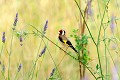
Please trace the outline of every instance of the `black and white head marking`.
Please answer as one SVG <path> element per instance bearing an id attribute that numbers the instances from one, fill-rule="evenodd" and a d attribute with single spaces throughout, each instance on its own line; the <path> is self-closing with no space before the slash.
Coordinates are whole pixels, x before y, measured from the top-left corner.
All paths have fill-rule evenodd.
<path id="1" fill-rule="evenodd" d="M 65 35 L 65 30 L 60 30 L 59 33 L 59 35 Z"/>

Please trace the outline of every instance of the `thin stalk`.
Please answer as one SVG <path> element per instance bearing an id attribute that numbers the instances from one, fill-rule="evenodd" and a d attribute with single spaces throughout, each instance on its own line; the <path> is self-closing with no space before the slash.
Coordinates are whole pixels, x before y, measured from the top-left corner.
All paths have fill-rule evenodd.
<path id="1" fill-rule="evenodd" d="M 101 13 L 100 9 L 99 0 L 97 0 L 99 12 L 100 14 L 100 19 L 101 17 Z"/>
<path id="2" fill-rule="evenodd" d="M 95 41 L 89 28 L 86 22 L 85 18 L 79 5 L 76 0 L 74 0 L 79 10 L 84 22 L 87 28 L 91 38 L 94 44 L 97 45 Z"/>
<path id="3" fill-rule="evenodd" d="M 9 59 L 8 63 L 9 61 L 8 66 L 8 80 L 10 80 L 10 56 L 9 54 L 9 58 L 8 61 Z"/>
<path id="4" fill-rule="evenodd" d="M 14 80 L 16 80 L 18 75 L 18 71 L 17 74 L 15 76 Z"/>
<path id="5" fill-rule="evenodd" d="M 59 66 L 65 57 L 66 55 L 65 53 L 64 55 L 60 61 L 57 66 Z M 67 47 L 66 52 L 68 48 L 69 47 Z"/>
<path id="6" fill-rule="evenodd" d="M 87 4 L 84 12 L 84 17 L 86 22 L 87 20 L 87 15 L 88 17 L 87 13 L 88 7 L 88 2 Z M 81 34 L 83 36 L 85 31 L 86 25 L 84 21 L 83 23 L 82 27 L 83 26 Z M 83 68 L 83 74 L 82 79 L 84 79 L 85 75 L 85 70 L 86 70 L 85 66 L 81 65 Z M 84 56 L 83 54 L 84 54 L 83 50 L 82 49 L 81 53 L 82 51 L 82 60 Z M 90 4 L 92 1 L 93 0 L 90 0 Z M 83 49 L 84 47 L 84 45 L 82 44 Z"/>
<path id="7" fill-rule="evenodd" d="M 24 80 L 24 76 L 25 72 L 24 67 L 24 58 L 23 49 L 24 49 L 22 45 L 21 48 L 22 49 L 21 52 L 22 63 L 23 73 L 22 71 L 23 75 L 21 76 L 23 76 L 23 80 Z"/>
<path id="8" fill-rule="evenodd" d="M 41 45 L 42 41 L 41 39 L 39 46 L 36 59 L 35 62 L 35 64 L 33 68 L 33 71 L 31 80 L 33 79 L 34 72 L 36 65 L 37 62 L 39 58 L 38 56 Z M 31 72 L 32 72 L 32 71 L 31 70 Z"/>
<path id="9" fill-rule="evenodd" d="M 99 47 L 99 43 L 100 35 L 102 27 L 103 21 L 107 7 L 110 1 L 111 0 L 109 0 L 106 5 L 104 10 L 103 17 L 102 16 L 100 27 L 98 37 L 96 48 L 97 48 L 98 57 L 100 69 L 100 71 L 102 79 L 103 80 L 103 75 L 101 63 L 100 56 Z"/>
<path id="10" fill-rule="evenodd" d="M 7 55 L 9 55 L 8 60 L 9 60 L 8 63 L 8 80 L 10 80 L 10 58 L 12 53 L 12 49 L 13 37 L 13 29 L 12 31 L 11 41 L 10 48 L 10 53 Z"/>
<path id="11" fill-rule="evenodd" d="M 103 40 L 104 42 L 105 50 L 104 54 L 105 52 L 105 57 L 106 69 L 106 73 L 105 77 L 106 75 L 106 80 L 108 80 L 107 76 L 108 72 L 108 60 L 107 62 L 108 59 L 107 58 L 106 47 L 105 43 L 106 45 L 106 40 L 107 39 Z M 104 28 L 104 38 L 106 38 L 106 34 L 105 36 L 106 32 Z"/>
<path id="12" fill-rule="evenodd" d="M 82 23 L 79 25 L 82 25 L 81 28 L 81 35 L 82 37 L 85 31 L 85 27 L 87 26 L 87 28 L 94 43 L 96 46 L 96 44 L 89 29 L 86 22 L 87 13 L 86 15 L 88 7 L 87 4 L 84 12 L 84 17 L 81 10 L 81 5 L 78 4 L 76 0 L 73 0 L 76 2 L 78 9 L 79 7 L 80 15 L 80 19 L 81 21 L 83 17 L 83 24 Z M 84 79 L 85 73 L 85 66 L 80 63 L 79 62 L 80 74 L 80 79 Z M 81 51 L 82 53 L 82 58 L 83 56 L 83 50 Z M 78 57 L 80 60 L 80 53 Z M 92 1 L 93 0 L 90 0 L 90 4 Z M 84 45 L 81 46 L 84 47 Z"/>
<path id="13" fill-rule="evenodd" d="M 79 62 L 79 66 L 80 76 L 80 80 L 82 80 L 82 66 L 81 62 Z M 80 59 L 80 53 L 78 56 L 78 59 Z"/>
<path id="14" fill-rule="evenodd" d="M 100 36 L 102 25 L 103 27 L 103 21 L 105 14 L 107 7 L 110 1 L 111 0 L 109 0 L 106 5 L 104 10 L 103 17 L 102 16 L 100 27 L 98 37 L 97 46 L 99 43 Z"/>
<path id="15" fill-rule="evenodd" d="M 4 43 L 2 43 L 2 46 L 0 54 L 0 59 L 2 54 Z"/>
<path id="16" fill-rule="evenodd" d="M 79 33 L 80 31 L 83 32 L 81 31 L 83 27 L 82 26 L 82 17 L 80 13 L 80 22 L 79 29 Z M 81 8 L 81 0 L 79 0 L 79 5 Z M 79 34 L 80 36 L 80 33 Z"/>
<path id="17" fill-rule="evenodd" d="M 45 55 L 43 55 L 43 57 L 41 61 L 40 66 L 37 72 L 37 73 L 39 76 L 40 69 L 42 65 L 43 60 Z M 39 80 L 39 77 L 37 76 L 35 80 Z"/>
<path id="18" fill-rule="evenodd" d="M 1 59 L 1 57 L 3 50 L 4 43 L 3 42 L 0 54 L 0 62 L 2 62 Z M 1 71 L 2 75 L 4 79 L 5 80 L 5 76 L 3 71 Z M 1 65 L 1 64 L 0 63 L 0 65 Z"/>
<path id="19" fill-rule="evenodd" d="M 115 63 L 111 54 L 110 53 L 110 52 L 106 44 L 105 43 L 106 47 L 106 48 L 109 54 L 114 65 L 115 67 Z M 117 73 L 120 80 L 120 76 L 118 72 L 118 70 Z"/>
<path id="20" fill-rule="evenodd" d="M 4 79 L 5 80 L 6 78 L 5 79 L 5 74 L 4 73 L 6 72 L 2 71 L 1 72 Z"/>
<path id="21" fill-rule="evenodd" d="M 79 31 L 79 36 L 80 34 L 80 29 L 82 34 L 83 31 L 82 20 L 82 17 L 80 13 L 79 12 L 80 16 L 80 20 Z M 80 80 L 82 79 L 82 66 L 81 68 L 82 65 L 79 61 L 79 75 L 80 73 L 79 77 L 80 75 Z M 81 0 L 79 0 L 79 5 L 81 8 Z M 78 59 L 80 59 L 80 53 L 78 56 Z"/>
<path id="22" fill-rule="evenodd" d="M 33 72 L 29 75 L 32 75 L 31 80 L 33 79 L 34 72 L 36 67 L 37 62 L 39 58 L 40 57 L 37 57 L 34 63 L 33 69 L 30 71 Z M 30 79 L 30 76 L 29 77 Z"/>
<path id="23" fill-rule="evenodd" d="M 29 79 L 32 74 L 31 80 L 33 79 L 34 72 L 36 65 L 37 62 L 39 58 L 38 56 L 41 45 L 42 41 L 41 39 L 39 46 L 36 58 L 34 62 L 34 64 L 31 70 L 29 76 L 28 74 L 28 79 L 26 80 L 30 80 Z"/>

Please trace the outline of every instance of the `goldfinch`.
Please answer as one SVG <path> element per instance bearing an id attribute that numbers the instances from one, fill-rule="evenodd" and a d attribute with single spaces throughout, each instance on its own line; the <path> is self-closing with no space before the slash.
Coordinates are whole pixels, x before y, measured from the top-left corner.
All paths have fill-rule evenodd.
<path id="1" fill-rule="evenodd" d="M 65 30 L 59 30 L 59 34 L 58 38 L 61 43 L 66 46 L 71 47 L 77 54 L 78 52 L 77 51 L 73 46 L 71 42 L 67 39 Z"/>

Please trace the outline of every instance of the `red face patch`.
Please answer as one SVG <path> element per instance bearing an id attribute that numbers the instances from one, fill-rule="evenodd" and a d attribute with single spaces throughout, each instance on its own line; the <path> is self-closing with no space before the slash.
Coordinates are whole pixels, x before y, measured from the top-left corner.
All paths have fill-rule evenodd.
<path id="1" fill-rule="evenodd" d="M 61 35 L 63 30 L 59 30 L 59 34 Z"/>

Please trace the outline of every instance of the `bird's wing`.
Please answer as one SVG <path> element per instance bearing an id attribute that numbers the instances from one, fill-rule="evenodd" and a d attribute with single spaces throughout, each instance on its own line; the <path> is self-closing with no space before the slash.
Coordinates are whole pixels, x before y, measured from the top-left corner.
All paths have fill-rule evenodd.
<path id="1" fill-rule="evenodd" d="M 72 44 L 67 38 L 63 36 L 59 36 L 59 40 L 63 43 L 69 46 L 72 46 Z"/>

